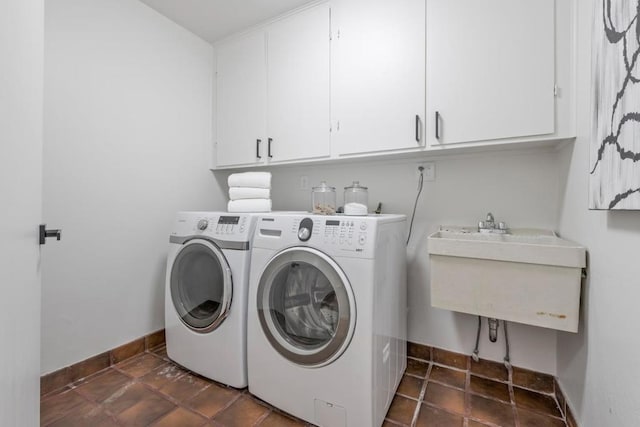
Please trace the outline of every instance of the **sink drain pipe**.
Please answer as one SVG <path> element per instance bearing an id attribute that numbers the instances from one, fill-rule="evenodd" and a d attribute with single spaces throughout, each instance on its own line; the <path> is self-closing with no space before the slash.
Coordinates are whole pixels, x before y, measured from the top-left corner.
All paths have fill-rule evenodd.
<path id="1" fill-rule="evenodd" d="M 498 335 L 499 320 L 495 318 L 488 318 L 489 330 L 489 337 L 490 341 L 494 343 L 497 341 Z"/>
<path id="2" fill-rule="evenodd" d="M 504 366 L 509 370 L 511 369 L 509 340 L 508 333 L 507 322 L 503 320 L 505 343 L 505 347 Z M 491 342 L 497 342 L 498 332 L 499 320 L 494 318 L 488 318 L 489 328 L 489 338 Z M 479 344 L 482 322 L 482 317 L 478 315 L 478 325 L 475 344 L 475 347 L 472 354 L 472 358 L 475 362 L 479 362 Z"/>

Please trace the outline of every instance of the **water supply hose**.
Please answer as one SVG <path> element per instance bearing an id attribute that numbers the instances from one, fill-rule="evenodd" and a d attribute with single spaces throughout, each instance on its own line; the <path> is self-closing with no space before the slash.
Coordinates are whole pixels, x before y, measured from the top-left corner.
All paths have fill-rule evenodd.
<path id="1" fill-rule="evenodd" d="M 504 363 L 505 367 L 509 370 L 511 370 L 511 366 L 509 352 L 510 354 L 509 347 L 509 343 L 507 327 L 507 322 L 503 320 L 504 329 L 505 341 L 505 352 Z"/>
<path id="2" fill-rule="evenodd" d="M 472 354 L 472 359 L 476 362 L 480 361 L 479 360 L 479 344 L 481 329 L 481 323 L 482 317 L 478 315 L 478 324 L 477 333 L 474 350 Z"/>

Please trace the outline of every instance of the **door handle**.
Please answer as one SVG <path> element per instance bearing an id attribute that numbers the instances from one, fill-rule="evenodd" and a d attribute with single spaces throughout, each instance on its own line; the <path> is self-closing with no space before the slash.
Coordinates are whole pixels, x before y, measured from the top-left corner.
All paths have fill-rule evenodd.
<path id="1" fill-rule="evenodd" d="M 257 139 L 256 142 L 256 157 L 257 159 L 261 159 L 260 152 L 260 147 L 261 139 Z"/>
<path id="2" fill-rule="evenodd" d="M 436 111 L 435 114 L 435 138 L 439 140 L 440 138 L 440 115 L 439 111 Z"/>
<path id="3" fill-rule="evenodd" d="M 272 138 L 268 138 L 268 157 L 271 158 L 273 157 L 271 153 L 271 145 L 273 140 Z"/>
<path id="4" fill-rule="evenodd" d="M 420 143 L 420 117 L 421 116 L 417 115 L 415 117 L 415 139 L 417 143 Z"/>
<path id="5" fill-rule="evenodd" d="M 46 238 L 48 238 L 55 237 L 57 241 L 61 240 L 61 234 L 62 230 L 60 229 L 51 229 L 47 230 L 46 228 L 46 224 L 40 224 L 39 227 L 39 244 L 43 246 L 46 242 Z"/>

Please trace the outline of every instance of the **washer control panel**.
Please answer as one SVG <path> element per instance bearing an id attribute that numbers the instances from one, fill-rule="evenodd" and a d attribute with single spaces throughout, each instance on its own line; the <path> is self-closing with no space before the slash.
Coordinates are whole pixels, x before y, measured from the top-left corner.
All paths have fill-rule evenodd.
<path id="1" fill-rule="evenodd" d="M 367 223 L 354 220 L 345 220 L 326 220 L 324 234 L 324 243 L 329 244 L 337 244 L 351 246 L 364 246 L 367 241 Z"/>
<path id="2" fill-rule="evenodd" d="M 260 248 L 272 251 L 279 251 L 285 248 L 306 246 L 317 249 L 330 256 L 343 256 L 353 258 L 366 258 L 373 257 L 377 251 L 386 248 L 389 244 L 389 238 L 405 240 L 401 233 L 396 233 L 391 237 L 386 237 L 386 229 L 399 227 L 393 223 L 404 223 L 407 218 L 403 215 L 394 215 L 390 214 L 358 216 L 336 215 L 318 215 L 304 212 L 276 212 L 256 215 L 255 231 L 252 242 L 252 248 Z"/>
<path id="3" fill-rule="evenodd" d="M 369 239 L 370 226 L 364 218 L 331 218 L 314 216 L 296 220 L 291 229 L 292 233 L 296 233 L 299 241 L 341 247 L 348 250 L 358 250 L 366 246 Z"/>

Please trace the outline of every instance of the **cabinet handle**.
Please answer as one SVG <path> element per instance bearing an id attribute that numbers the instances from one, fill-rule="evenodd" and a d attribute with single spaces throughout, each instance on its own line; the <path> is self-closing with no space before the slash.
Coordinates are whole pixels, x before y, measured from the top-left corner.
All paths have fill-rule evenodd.
<path id="1" fill-rule="evenodd" d="M 435 113 L 435 138 L 439 140 L 440 138 L 440 124 L 439 126 L 440 118 L 440 114 L 437 110 Z"/>
<path id="2" fill-rule="evenodd" d="M 256 157 L 257 159 L 261 159 L 260 152 L 260 147 L 261 139 L 257 139 L 256 142 Z"/>
<path id="3" fill-rule="evenodd" d="M 420 143 L 420 119 L 419 115 L 416 115 L 415 118 L 415 139 L 417 143 Z"/>
<path id="4" fill-rule="evenodd" d="M 271 153 L 271 148 L 272 138 L 268 138 L 268 157 L 271 158 L 273 157 Z"/>

